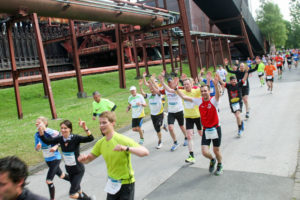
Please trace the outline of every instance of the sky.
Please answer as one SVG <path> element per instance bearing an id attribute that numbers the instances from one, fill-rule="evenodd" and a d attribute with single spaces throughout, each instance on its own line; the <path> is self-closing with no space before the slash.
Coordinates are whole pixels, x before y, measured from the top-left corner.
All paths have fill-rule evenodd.
<path id="1" fill-rule="evenodd" d="M 275 4 L 279 5 L 279 6 L 281 13 L 282 14 L 284 19 L 289 21 L 291 20 L 290 17 L 289 12 L 290 14 L 289 7 L 289 0 L 272 0 Z M 256 18 L 256 10 L 259 9 L 259 4 L 260 6 L 259 0 L 248 0 L 249 2 L 249 7 L 251 11 L 254 18 Z"/>

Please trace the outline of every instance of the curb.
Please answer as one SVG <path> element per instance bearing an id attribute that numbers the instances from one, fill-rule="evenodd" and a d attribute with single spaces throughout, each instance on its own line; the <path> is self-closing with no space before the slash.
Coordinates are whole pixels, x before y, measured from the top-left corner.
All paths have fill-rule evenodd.
<path id="1" fill-rule="evenodd" d="M 297 165 L 294 178 L 294 185 L 292 197 L 292 200 L 300 200 L 300 141 L 299 143 L 298 150 L 297 161 Z"/>
<path id="2" fill-rule="evenodd" d="M 29 171 L 29 175 L 31 175 L 40 171 L 48 167 L 46 163 L 44 161 L 42 162 L 37 164 L 33 166 L 30 166 L 28 170 Z M 91 142 L 88 143 L 81 146 L 80 147 L 80 151 L 84 151 L 95 145 L 95 143 L 101 138 L 97 138 Z M 127 131 L 131 129 L 131 124 L 117 130 L 118 133 L 122 133 L 122 134 Z M 152 120 L 150 116 L 146 116 L 143 120 L 145 122 Z M 299 193 L 300 191 L 300 175 L 299 177 Z M 300 174 L 300 170 L 299 168 L 299 172 Z"/>

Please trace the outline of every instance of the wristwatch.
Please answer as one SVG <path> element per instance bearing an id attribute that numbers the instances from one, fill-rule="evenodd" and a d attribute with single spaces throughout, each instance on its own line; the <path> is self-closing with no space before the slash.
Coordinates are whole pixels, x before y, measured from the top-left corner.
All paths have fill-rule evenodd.
<path id="1" fill-rule="evenodd" d="M 126 150 L 128 153 L 129 149 L 129 146 L 127 146 Z"/>

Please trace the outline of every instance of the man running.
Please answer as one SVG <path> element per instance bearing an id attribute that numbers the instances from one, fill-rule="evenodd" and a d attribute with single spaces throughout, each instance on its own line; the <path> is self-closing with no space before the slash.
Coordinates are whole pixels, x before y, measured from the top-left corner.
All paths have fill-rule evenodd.
<path id="1" fill-rule="evenodd" d="M 8 157 L 0 158 L 0 199 L 3 200 L 46 200 L 48 199 L 34 194 L 27 189 L 25 188 L 26 182 L 26 180 L 28 176 L 28 168 L 24 162 L 18 158 L 14 156 L 10 156 Z"/>
<path id="2" fill-rule="evenodd" d="M 268 92 L 269 90 L 271 94 L 273 90 L 274 72 L 275 70 L 276 72 L 276 69 L 274 65 L 272 65 L 272 61 L 270 60 L 268 60 L 268 64 L 265 68 L 266 78 L 266 80 L 268 88 Z"/>
<path id="3" fill-rule="evenodd" d="M 196 125 L 198 132 L 199 135 L 202 136 L 202 128 L 200 119 L 200 115 L 198 106 L 189 101 L 185 101 L 183 102 L 184 108 L 184 117 L 186 121 L 186 128 L 188 143 L 189 155 L 185 162 L 190 163 L 195 163 L 195 159 L 193 149 L 193 139 L 194 125 Z M 179 89 L 180 92 L 187 96 L 194 98 L 200 98 L 201 94 L 199 88 L 194 89 L 192 83 L 192 81 L 188 78 L 187 78 L 183 80 L 184 89 Z M 176 93 L 177 87 L 175 89 L 171 89 L 168 91 Z"/>
<path id="4" fill-rule="evenodd" d="M 244 132 L 244 123 L 241 117 L 243 103 L 242 100 L 242 96 L 241 87 L 247 79 L 248 73 L 246 72 L 241 82 L 237 82 L 237 80 L 235 76 L 230 76 L 230 81 L 229 83 L 223 82 L 221 79 L 221 84 L 225 87 L 227 88 L 228 95 L 231 112 L 235 115 L 238 127 L 238 137 L 240 137 L 242 133 L 243 130 Z"/>
<path id="5" fill-rule="evenodd" d="M 286 56 L 288 66 L 289 72 L 291 70 L 293 57 L 292 56 L 290 52 L 288 52 Z"/>
<path id="6" fill-rule="evenodd" d="M 265 83 L 264 78 L 264 74 L 265 64 L 262 62 L 261 61 L 258 65 L 257 73 L 258 71 L 258 76 L 260 80 L 261 88 Z"/>
<path id="7" fill-rule="evenodd" d="M 201 94 L 202 98 L 195 98 L 189 97 L 185 95 L 179 91 L 177 92 L 180 96 L 182 98 L 187 101 L 193 102 L 194 104 L 198 105 L 201 117 L 201 122 L 203 126 L 203 134 L 201 143 L 202 153 L 206 158 L 210 159 L 209 172 L 213 173 L 215 168 L 216 160 L 218 161 L 217 168 L 214 174 L 217 176 L 223 174 L 222 156 L 220 151 L 221 139 L 222 136 L 218 113 L 218 109 L 219 101 L 220 94 L 217 85 L 220 80 L 217 74 L 213 80 L 216 89 L 216 93 L 214 97 L 210 97 L 210 89 L 209 85 L 202 85 L 200 89 L 201 89 Z M 213 151 L 216 157 L 216 158 L 213 157 L 209 150 L 210 145 L 211 141 L 213 144 Z"/>
<path id="8" fill-rule="evenodd" d="M 279 54 L 280 53 L 277 53 L 275 59 L 278 72 L 278 79 L 282 79 L 282 73 L 283 59 Z"/>
<path id="9" fill-rule="evenodd" d="M 173 81 L 172 78 L 168 78 L 168 84 L 167 86 L 164 82 L 164 77 L 165 73 L 164 72 L 159 76 L 158 77 L 159 79 L 164 88 L 164 90 L 160 90 L 161 94 L 166 94 L 168 101 L 168 127 L 169 131 L 174 143 L 172 147 L 171 146 L 171 151 L 175 151 L 179 146 L 180 145 L 176 138 L 176 135 L 174 129 L 174 124 L 176 119 L 182 132 L 184 136 L 184 142 L 183 146 L 187 146 L 188 144 L 186 130 L 184 127 L 184 121 L 183 106 L 181 98 L 173 91 L 176 87 L 178 84 L 178 80 L 177 76 Z"/>
<path id="10" fill-rule="evenodd" d="M 143 118 L 145 117 L 144 109 L 147 105 L 144 98 L 141 94 L 137 94 L 135 85 L 130 87 L 130 92 L 131 94 L 128 99 L 129 106 L 127 108 L 126 112 L 128 112 L 131 108 L 132 110 L 132 130 L 139 133 L 140 139 L 139 144 L 141 144 L 141 146 L 144 142 L 143 131 L 141 128 L 143 122 Z"/>
<path id="11" fill-rule="evenodd" d="M 298 50 L 295 50 L 293 54 L 294 65 L 296 69 L 297 68 L 299 59 L 299 55 Z"/>
<path id="12" fill-rule="evenodd" d="M 143 80 L 139 80 L 139 85 L 141 93 L 144 97 L 146 99 L 148 99 L 149 103 L 150 110 L 151 114 L 151 118 L 154 128 L 157 133 L 158 139 L 158 144 L 155 148 L 160 149 L 162 146 L 163 145 L 162 140 L 161 128 L 163 124 L 163 120 L 164 116 L 163 111 L 162 97 L 158 89 L 152 85 L 151 81 L 149 81 L 148 86 L 151 92 L 152 93 L 145 93 L 142 88 L 143 82 Z"/>
<path id="13" fill-rule="evenodd" d="M 131 154 L 138 155 L 136 156 L 143 157 L 149 155 L 149 151 L 145 147 L 141 146 L 134 141 L 130 138 L 119 133 L 115 132 L 114 127 L 116 123 L 116 115 L 112 112 L 106 111 L 100 114 L 99 120 L 100 124 L 100 129 L 104 137 L 99 140 L 94 146 L 92 150 L 89 154 L 81 154 L 78 159 L 79 162 L 86 164 L 94 160 L 98 157 L 102 155 L 106 164 L 107 172 L 108 176 L 107 183 L 105 189 L 107 193 L 107 200 L 115 200 L 119 199 L 124 200 L 134 200 L 135 184 L 134 172 L 132 168 L 131 158 Z"/>
<path id="14" fill-rule="evenodd" d="M 250 106 L 249 107 L 248 99 L 250 88 L 248 78 L 247 79 L 243 85 L 242 88 L 242 95 L 243 101 L 245 105 L 246 109 L 246 118 L 247 120 L 250 116 L 249 110 Z M 241 63 L 239 69 L 235 71 L 229 69 L 228 64 L 228 59 L 226 58 L 225 57 L 224 62 L 226 66 L 227 71 L 231 73 L 235 74 L 236 77 L 238 82 L 241 82 L 246 72 L 246 68 L 244 64 L 245 63 Z M 260 61 L 259 59 L 256 59 L 256 63 L 257 63 L 255 68 L 248 70 L 248 77 L 249 75 L 249 74 L 257 70 L 258 69 L 258 65 Z"/>
<path id="15" fill-rule="evenodd" d="M 94 93 L 93 91 L 93 96 L 94 100 L 92 104 L 93 106 L 93 120 L 95 120 L 97 116 L 99 116 L 102 112 L 107 111 L 113 111 L 115 110 L 117 106 L 112 102 L 107 99 L 101 98 L 100 92 L 96 91 Z"/>

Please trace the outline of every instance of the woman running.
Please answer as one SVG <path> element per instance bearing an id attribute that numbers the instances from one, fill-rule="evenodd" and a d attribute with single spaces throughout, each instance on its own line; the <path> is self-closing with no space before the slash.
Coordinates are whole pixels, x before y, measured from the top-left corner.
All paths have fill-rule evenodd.
<path id="1" fill-rule="evenodd" d="M 48 145 L 43 142 L 40 137 L 39 132 L 36 132 L 35 137 L 35 148 L 37 151 L 42 150 L 45 161 L 49 168 L 48 171 L 46 178 L 46 182 L 48 186 L 49 189 L 50 199 L 53 200 L 55 199 L 55 188 L 53 182 L 55 175 L 59 176 L 62 179 L 69 181 L 69 177 L 68 174 L 63 173 L 59 166 L 61 161 L 61 155 L 58 150 L 58 145 Z M 58 136 L 59 136 L 59 132 L 55 130 L 48 128 L 48 122 L 46 118 L 44 117 L 40 117 L 36 119 L 36 124 L 37 129 L 43 123 L 46 128 L 44 132 L 45 137 L 50 138 L 54 138 Z"/>
<path id="2" fill-rule="evenodd" d="M 64 159 L 66 171 L 68 172 L 70 179 L 71 187 L 69 191 L 70 198 L 75 199 L 88 200 L 92 199 L 86 195 L 81 189 L 80 184 L 85 171 L 84 165 L 77 160 L 80 153 L 80 143 L 86 143 L 95 140 L 90 131 L 87 127 L 85 122 L 80 120 L 79 125 L 83 128 L 87 135 L 88 136 L 83 136 L 77 135 L 72 133 L 72 124 L 69 120 L 65 120 L 60 123 L 61 133 L 63 135 L 55 138 L 46 138 L 44 132 L 46 128 L 42 122 L 38 129 L 39 131 L 40 137 L 43 142 L 47 144 L 60 144 L 62 151 Z"/>

